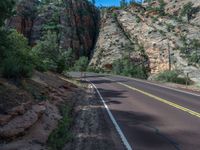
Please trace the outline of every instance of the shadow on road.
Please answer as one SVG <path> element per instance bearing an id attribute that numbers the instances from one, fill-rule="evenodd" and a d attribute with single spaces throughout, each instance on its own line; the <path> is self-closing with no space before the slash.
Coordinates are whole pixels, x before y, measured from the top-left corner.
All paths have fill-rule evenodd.
<path id="1" fill-rule="evenodd" d="M 170 137 L 161 131 L 156 127 L 152 125 L 159 124 L 160 124 L 159 119 L 147 114 L 144 114 L 132 111 L 126 111 L 112 110 L 112 112 L 117 120 L 125 134 L 128 139 L 131 139 L 131 145 L 136 146 L 140 149 L 159 150 L 180 150 L 180 149 L 177 144 L 173 138 L 174 137 Z M 177 133 L 173 133 L 171 134 L 175 134 Z"/>

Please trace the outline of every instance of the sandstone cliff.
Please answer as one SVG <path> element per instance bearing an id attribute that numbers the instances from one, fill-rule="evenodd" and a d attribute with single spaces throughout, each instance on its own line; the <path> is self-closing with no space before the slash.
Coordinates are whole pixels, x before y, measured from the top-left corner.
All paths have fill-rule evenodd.
<path id="1" fill-rule="evenodd" d="M 107 9 L 102 10 L 101 29 L 90 65 L 93 66 L 101 67 L 108 63 L 110 64 L 114 61 L 124 56 L 124 50 L 123 45 L 127 45 L 130 41 L 132 46 L 128 48 L 132 50 L 132 54 L 138 52 L 137 46 L 144 46 L 145 53 L 148 57 L 148 61 L 150 70 L 150 75 L 154 75 L 166 70 L 173 69 L 177 69 L 181 70 L 184 77 L 188 72 L 190 77 L 195 81 L 200 81 L 199 73 L 200 73 L 199 67 L 199 63 L 191 62 L 189 56 L 194 57 L 190 55 L 192 55 L 196 49 L 195 54 L 199 55 L 200 48 L 197 44 L 195 49 L 193 42 L 199 43 L 200 39 L 200 28 L 199 24 L 200 20 L 199 16 L 200 12 L 198 8 L 199 8 L 200 4 L 194 0 L 172 1 L 166 0 L 164 6 L 165 15 L 162 15 L 158 8 L 161 4 L 157 1 L 149 4 L 145 4 L 142 6 L 135 4 L 122 9 L 120 8 Z M 189 1 L 193 3 L 192 10 L 196 10 L 192 14 L 190 20 L 188 21 L 185 16 L 179 16 L 183 8 Z M 143 60 L 140 54 L 139 56 L 140 60 Z M 114 21 L 113 17 L 117 18 Z M 182 51 L 189 51 L 186 53 Z"/>
<path id="2" fill-rule="evenodd" d="M 149 71 L 149 76 L 154 75 L 169 69 L 178 69 L 182 71 L 182 75 L 185 76 L 189 73 L 189 77 L 195 81 L 200 81 L 199 73 L 200 61 L 200 43 L 200 2 L 193 0 L 166 0 L 162 3 L 156 0 L 150 3 L 144 3 L 143 5 L 133 4 L 125 8 L 104 8 L 100 9 L 100 24 L 98 20 L 99 16 L 98 10 L 87 1 L 85 0 L 66 0 L 61 5 L 57 5 L 50 3 L 42 6 L 38 0 L 22 0 L 18 5 L 17 10 L 17 14 L 8 21 L 8 25 L 15 28 L 22 33 L 28 38 L 31 45 L 34 45 L 38 39 L 40 39 L 46 28 L 49 28 L 48 24 L 52 25 L 52 20 L 56 21 L 59 28 L 58 31 L 60 35 L 59 43 L 62 48 L 67 49 L 72 48 L 78 58 L 83 55 L 91 57 L 90 66 L 97 68 L 111 69 L 113 62 L 123 57 L 129 53 L 132 60 L 136 65 L 144 64 Z M 57 17 L 55 20 L 55 12 L 57 12 Z"/>
<path id="3" fill-rule="evenodd" d="M 28 39 L 30 44 L 32 45 L 36 44 L 36 41 L 40 39 L 42 36 L 46 26 L 50 25 L 55 24 L 59 27 L 58 31 L 60 35 L 60 46 L 66 50 L 72 48 L 75 52 L 77 57 L 84 55 L 89 56 L 92 49 L 94 45 L 98 31 L 98 10 L 91 4 L 86 0 L 76 1 L 78 0 L 65 0 L 60 4 L 51 3 L 45 4 L 41 4 L 41 2 L 37 0 L 21 0 L 17 6 L 16 15 L 11 18 L 7 21 L 7 25 L 12 28 L 16 28 L 20 32 L 24 34 Z"/>

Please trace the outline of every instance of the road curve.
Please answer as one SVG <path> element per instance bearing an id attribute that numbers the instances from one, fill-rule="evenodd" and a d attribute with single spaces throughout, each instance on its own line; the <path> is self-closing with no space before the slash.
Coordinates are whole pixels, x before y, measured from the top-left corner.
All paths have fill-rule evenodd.
<path id="1" fill-rule="evenodd" d="M 131 147 L 135 150 L 200 150 L 200 95 L 183 92 L 148 83 L 148 82 L 121 77 L 104 75 L 100 75 L 91 73 L 87 73 L 86 79 L 92 82 L 96 86 L 123 133 Z M 76 72 L 71 74 L 74 76 L 77 76 Z"/>

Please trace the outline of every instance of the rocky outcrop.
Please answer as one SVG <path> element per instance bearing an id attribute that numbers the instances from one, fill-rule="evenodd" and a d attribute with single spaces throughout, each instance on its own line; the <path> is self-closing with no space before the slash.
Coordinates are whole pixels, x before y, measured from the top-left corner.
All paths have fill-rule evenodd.
<path id="1" fill-rule="evenodd" d="M 179 0 L 181 1 L 173 0 L 165 0 L 166 5 L 167 4 L 165 8 L 166 12 L 173 15 L 180 15 L 180 13 L 184 6 L 185 5 L 190 2 L 192 2 L 194 10 L 195 10 L 192 15 L 191 18 L 190 23 L 197 25 L 200 25 L 200 1 L 192 0 Z"/>
<path id="2" fill-rule="evenodd" d="M 59 43 L 60 41 L 60 47 L 67 50 L 70 48 L 74 50 L 77 57 L 84 55 L 89 56 L 94 45 L 98 31 L 98 10 L 91 4 L 86 0 L 79 1 L 75 0 L 65 0 L 60 4 L 48 3 L 50 4 L 42 4 L 37 0 L 22 0 L 17 6 L 17 14 L 7 21 L 8 26 L 12 28 L 16 28 L 20 32 L 22 33 L 28 38 L 30 45 L 35 45 L 37 41 L 42 37 L 45 30 L 47 30 L 48 26 L 53 24 L 57 29 L 60 36 Z"/>
<path id="3" fill-rule="evenodd" d="M 102 17 L 100 33 L 98 39 L 97 44 L 95 48 L 93 57 L 90 64 L 102 67 L 101 64 L 110 62 L 111 63 L 115 60 L 119 59 L 123 54 L 123 47 L 120 46 L 120 42 L 115 42 L 115 39 L 122 40 L 125 44 L 130 42 L 134 45 L 144 46 L 145 53 L 148 57 L 150 71 L 150 75 L 154 75 L 169 69 L 180 69 L 185 77 L 188 72 L 190 78 L 194 81 L 200 81 L 198 74 L 199 70 L 199 64 L 191 63 L 189 60 L 187 55 L 191 55 L 191 53 L 195 52 L 193 48 L 189 46 L 188 51 L 189 50 L 188 54 L 184 54 L 182 50 L 185 46 L 186 42 L 196 41 L 200 42 L 200 28 L 198 24 L 200 21 L 198 21 L 198 13 L 200 12 L 195 12 L 192 17 L 192 19 L 188 21 L 184 19 L 186 16 L 181 16 L 182 21 L 175 17 L 171 16 L 174 15 L 179 16 L 182 8 L 189 2 L 189 0 L 179 1 L 180 2 L 170 0 L 170 2 L 166 0 L 166 3 L 164 11 L 168 14 L 163 15 L 156 9 L 151 9 L 160 6 L 159 2 L 155 2 L 148 4 L 144 4 L 144 6 L 134 5 L 134 4 L 123 9 L 118 8 L 116 9 L 108 9 L 103 11 L 110 12 L 110 17 Z M 193 6 L 195 10 L 200 4 L 195 2 Z M 137 46 L 132 48 L 132 53 L 137 51 Z M 173 5 L 177 5 L 177 10 L 172 9 Z M 112 19 L 111 15 L 114 15 L 116 19 L 114 20 Z M 196 51 L 200 50 L 198 47 Z"/>
<path id="4" fill-rule="evenodd" d="M 0 78 L 0 105 L 4 108 L 2 112 L 1 107 L 0 108 L 0 150 L 14 150 L 18 149 L 23 150 L 31 149 L 29 150 L 47 149 L 47 142 L 51 133 L 58 127 L 59 122 L 63 117 L 60 108 L 67 106 L 70 108 L 74 108 L 75 103 L 83 98 L 83 92 L 75 85 L 67 81 L 67 79 L 63 77 L 57 75 L 50 72 L 45 73 L 35 72 L 33 77 L 30 79 L 25 79 L 20 83 L 24 87 L 17 86 L 10 81 L 5 80 Z M 6 96 L 9 95 L 10 97 Z"/>
<path id="5" fill-rule="evenodd" d="M 114 11 L 110 10 L 106 11 L 107 10 L 102 10 L 101 15 L 101 24 L 99 36 L 95 47 L 93 55 L 91 60 L 90 65 L 91 66 L 98 68 L 111 69 L 112 67 L 112 63 L 117 60 L 125 56 L 130 55 L 131 59 L 136 63 L 141 63 L 139 62 L 145 61 L 139 49 L 139 45 L 136 40 L 132 40 L 129 36 L 129 34 L 124 31 L 124 28 L 122 28 L 117 19 L 117 13 L 119 12 L 118 10 Z M 127 53 L 131 52 L 130 53 L 130 54 Z"/>
<path id="6" fill-rule="evenodd" d="M 13 28 L 14 28 L 19 32 L 23 34 L 24 36 L 28 38 L 29 44 L 31 44 L 35 43 L 35 41 L 32 37 L 34 36 L 33 28 L 36 18 L 38 14 L 37 9 L 38 4 L 39 6 L 39 1 L 37 0 L 24 0 L 17 2 L 16 11 L 16 15 L 7 20 L 7 26 Z"/>
<path id="7" fill-rule="evenodd" d="M 119 27 L 115 19 L 112 15 L 112 13 L 107 12 L 103 13 L 102 11 L 101 22 L 101 27 L 99 36 L 95 49 L 94 54 L 90 63 L 91 66 L 102 67 L 107 66 L 105 65 L 111 64 L 116 60 L 122 57 L 123 53 L 125 53 L 125 47 L 131 44 L 130 43 L 130 42 Z"/>
<path id="8" fill-rule="evenodd" d="M 45 107 L 36 105 L 31 108 L 31 109 L 21 116 L 15 118 L 8 123 L 2 127 L 1 126 L 0 131 L 1 137 L 5 138 L 9 138 L 14 137 L 24 132 L 25 132 L 25 130 L 31 127 L 40 117 L 45 109 Z"/>

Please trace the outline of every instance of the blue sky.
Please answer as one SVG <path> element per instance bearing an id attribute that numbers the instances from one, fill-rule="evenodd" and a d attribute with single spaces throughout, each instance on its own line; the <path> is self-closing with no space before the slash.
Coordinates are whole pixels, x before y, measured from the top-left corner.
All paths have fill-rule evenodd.
<path id="1" fill-rule="evenodd" d="M 119 6 L 120 2 L 120 0 L 96 0 L 96 5 L 99 6 L 101 5 L 106 6 Z M 139 2 L 143 0 L 137 0 Z M 128 1 L 130 0 L 126 0 Z"/>

